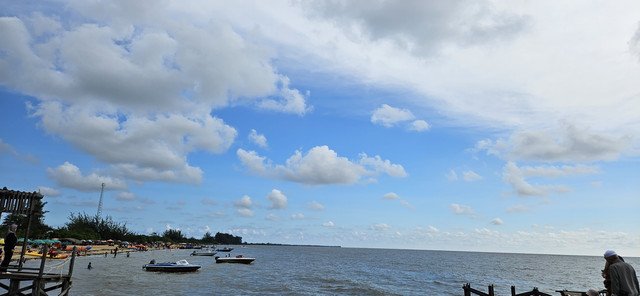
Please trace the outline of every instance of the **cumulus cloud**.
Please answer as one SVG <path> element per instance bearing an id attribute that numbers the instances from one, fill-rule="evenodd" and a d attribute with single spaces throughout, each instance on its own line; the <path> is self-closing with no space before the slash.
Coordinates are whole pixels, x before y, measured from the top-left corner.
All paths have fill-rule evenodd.
<path id="1" fill-rule="evenodd" d="M 233 203 L 235 207 L 249 209 L 253 206 L 253 202 L 249 196 L 248 195 L 244 195 L 240 200 L 236 201 Z"/>
<path id="2" fill-rule="evenodd" d="M 333 227 L 335 226 L 334 222 L 330 221 L 323 223 L 322 226 L 327 227 Z"/>
<path id="3" fill-rule="evenodd" d="M 525 179 L 532 177 L 558 178 L 563 177 L 596 174 L 600 172 L 597 166 L 578 165 L 572 166 L 567 165 L 561 166 L 537 166 L 533 167 L 529 166 L 522 167 L 518 167 L 516 163 L 509 161 L 503 168 L 503 180 L 513 187 L 516 194 L 523 197 L 532 196 L 543 196 L 548 195 L 553 192 L 560 193 L 567 193 L 572 191 L 569 187 L 562 185 L 545 185 L 531 184 Z"/>
<path id="4" fill-rule="evenodd" d="M 490 221 L 490 224 L 495 225 L 499 225 L 497 226 L 504 225 L 504 222 L 499 218 L 495 218 Z"/>
<path id="5" fill-rule="evenodd" d="M 303 214 L 299 213 L 297 214 L 292 214 L 291 217 L 292 220 L 301 220 L 305 219 L 305 216 Z"/>
<path id="6" fill-rule="evenodd" d="M 267 140 L 265 136 L 261 134 L 258 134 L 256 130 L 254 129 L 252 129 L 248 137 L 250 141 L 259 146 L 265 148 L 263 147 L 267 147 Z"/>
<path id="7" fill-rule="evenodd" d="M 97 191 L 101 190 L 102 183 L 105 183 L 105 190 L 126 190 L 127 186 L 123 180 L 109 177 L 103 176 L 95 172 L 84 177 L 78 167 L 66 161 L 65 163 L 55 168 L 47 168 L 47 172 L 51 178 L 55 179 L 58 186 L 75 189 L 79 191 L 88 192 Z"/>
<path id="8" fill-rule="evenodd" d="M 383 103 L 381 107 L 373 111 L 371 118 L 371 122 L 375 124 L 379 124 L 386 127 L 392 127 L 401 124 L 406 124 L 406 130 L 421 132 L 429 130 L 430 126 L 426 121 L 422 120 L 415 120 L 414 121 L 415 117 L 412 112 L 406 109 L 401 109 L 392 107 Z"/>
<path id="9" fill-rule="evenodd" d="M 406 173 L 401 165 L 393 164 L 388 160 L 383 160 L 378 156 L 372 158 L 362 153 L 358 162 L 352 161 L 344 157 L 339 157 L 335 151 L 331 150 L 326 146 L 318 146 L 313 148 L 305 155 L 298 151 L 286 161 L 286 165 L 272 165 L 270 161 L 260 156 L 254 151 L 237 150 L 237 155 L 243 165 L 248 168 L 251 172 L 264 177 L 280 179 L 311 185 L 352 185 L 364 177 L 375 176 L 385 173 L 393 177 L 406 177 Z"/>
<path id="10" fill-rule="evenodd" d="M 450 207 L 454 214 L 459 215 L 475 215 L 475 211 L 471 209 L 472 208 L 466 205 L 452 204 L 451 203 Z"/>
<path id="11" fill-rule="evenodd" d="M 400 109 L 392 107 L 384 103 L 382 106 L 374 111 L 371 117 L 371 122 L 373 123 L 380 124 L 386 127 L 391 127 L 401 122 L 409 121 L 414 119 L 415 117 L 412 112 L 406 109 Z"/>
<path id="12" fill-rule="evenodd" d="M 426 121 L 422 120 L 415 120 L 410 123 L 408 127 L 409 130 L 421 132 L 424 131 L 428 131 L 430 128 L 430 126 Z"/>
<path id="13" fill-rule="evenodd" d="M 285 209 L 287 206 L 287 197 L 280 191 L 276 189 L 274 189 L 267 195 L 266 199 L 271 202 L 269 209 Z"/>
<path id="14" fill-rule="evenodd" d="M 29 17 L 0 17 L 0 31 L 5 32 L 0 49 L 0 84 L 36 98 L 36 103 L 29 106 L 32 115 L 41 121 L 41 125 L 48 133 L 59 136 L 76 148 L 108 165 L 128 165 L 139 181 L 164 181 L 167 177 L 157 176 L 171 170 L 180 176 L 188 168 L 188 179 L 173 177 L 175 182 L 200 183 L 202 172 L 187 163 L 188 154 L 194 152 L 225 153 L 237 135 L 236 130 L 210 114 L 213 109 L 242 104 L 275 111 L 303 115 L 312 108 L 305 103 L 308 98 L 290 85 L 289 77 L 276 72 L 272 64 L 273 52 L 250 42 L 227 25 L 210 21 L 207 26 L 201 26 L 191 14 L 166 16 L 169 3 L 154 3 L 153 9 L 130 6 L 122 1 L 105 8 L 93 3 L 72 3 L 67 7 L 81 18 L 62 24 L 60 15 L 46 15 L 36 11 Z"/>

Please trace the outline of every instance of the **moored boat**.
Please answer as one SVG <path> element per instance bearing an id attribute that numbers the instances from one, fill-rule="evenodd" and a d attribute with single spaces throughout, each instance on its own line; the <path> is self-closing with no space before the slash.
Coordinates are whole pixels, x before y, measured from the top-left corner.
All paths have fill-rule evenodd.
<path id="1" fill-rule="evenodd" d="M 216 249 L 216 251 L 221 252 L 230 252 L 235 248 L 231 247 L 223 247 L 225 248 L 220 248 Z"/>
<path id="2" fill-rule="evenodd" d="M 216 263 L 235 263 L 248 264 L 252 263 L 255 259 L 256 258 L 245 257 L 242 255 L 238 255 L 234 257 L 221 257 L 217 256 L 215 257 L 216 261 Z"/>
<path id="3" fill-rule="evenodd" d="M 203 249 L 199 251 L 194 251 L 189 255 L 192 256 L 213 256 L 218 253 L 217 252 L 213 250 L 209 249 Z"/>
<path id="4" fill-rule="evenodd" d="M 192 272 L 196 271 L 201 268 L 201 265 L 189 264 L 185 259 L 174 262 L 155 263 L 155 260 L 153 260 L 148 264 L 143 265 L 143 269 L 147 271 L 173 272 Z"/>

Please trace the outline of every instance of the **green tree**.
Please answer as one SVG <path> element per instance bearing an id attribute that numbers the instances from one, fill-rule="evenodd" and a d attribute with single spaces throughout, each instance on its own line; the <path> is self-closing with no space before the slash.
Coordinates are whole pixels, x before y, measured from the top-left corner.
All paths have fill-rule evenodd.
<path id="1" fill-rule="evenodd" d="M 166 240 L 174 242 L 182 242 L 186 240 L 186 237 L 182 234 L 181 230 L 177 230 L 169 229 L 163 233 L 162 237 Z"/>
<path id="2" fill-rule="evenodd" d="M 203 236 L 201 240 L 203 244 L 204 243 L 207 244 L 211 244 L 215 243 L 215 239 L 211 234 L 210 232 L 206 232 Z"/>
<path id="3" fill-rule="evenodd" d="M 40 199 L 34 199 L 33 209 L 33 213 L 31 217 L 31 223 L 29 237 L 32 238 L 51 238 L 51 234 L 52 228 L 44 223 L 44 214 L 48 212 L 43 210 L 43 209 L 47 202 L 44 202 Z M 11 213 L 4 217 L 2 226 L 0 228 L 0 233 L 5 234 L 9 225 L 14 224 L 18 225 L 18 229 L 16 233 L 17 237 L 23 237 L 25 236 L 29 221 L 28 216 L 23 214 L 15 214 Z"/>

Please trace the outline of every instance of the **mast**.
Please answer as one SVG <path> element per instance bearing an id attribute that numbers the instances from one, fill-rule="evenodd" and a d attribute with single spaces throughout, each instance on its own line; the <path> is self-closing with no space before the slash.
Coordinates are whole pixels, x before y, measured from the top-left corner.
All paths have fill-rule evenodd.
<path id="1" fill-rule="evenodd" d="M 101 190 L 99 202 L 98 209 L 96 217 L 98 218 L 102 215 L 101 214 L 103 202 L 103 190 L 104 192 L 105 183 L 102 183 L 101 186 Z"/>

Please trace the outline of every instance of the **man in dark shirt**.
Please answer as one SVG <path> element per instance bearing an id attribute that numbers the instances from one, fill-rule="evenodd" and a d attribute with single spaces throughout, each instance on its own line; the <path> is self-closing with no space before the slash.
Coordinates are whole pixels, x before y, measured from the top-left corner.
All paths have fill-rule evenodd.
<path id="1" fill-rule="evenodd" d="M 17 243 L 17 237 L 15 233 L 17 229 L 17 225 L 15 224 L 10 225 L 7 233 L 5 237 L 5 241 L 4 250 L 5 257 L 0 264 L 0 272 L 7 273 L 7 268 L 9 264 L 12 259 L 14 249 Z"/>

